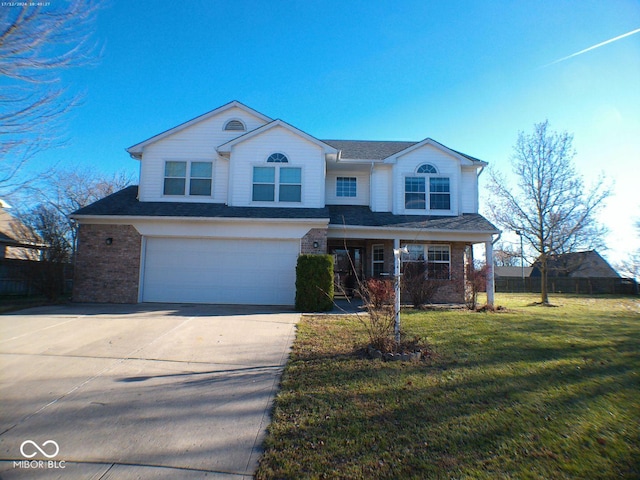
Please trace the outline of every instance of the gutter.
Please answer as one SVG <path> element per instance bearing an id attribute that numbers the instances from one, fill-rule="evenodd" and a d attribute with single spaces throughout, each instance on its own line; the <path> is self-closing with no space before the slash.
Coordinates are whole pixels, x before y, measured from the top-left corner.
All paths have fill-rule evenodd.
<path id="1" fill-rule="evenodd" d="M 111 215 L 72 215 L 68 216 L 74 220 L 85 221 L 91 220 L 98 221 L 112 221 L 116 220 L 120 223 L 126 222 L 143 221 L 162 221 L 199 222 L 207 222 L 218 221 L 222 222 L 253 223 L 256 221 L 268 223 L 324 223 L 328 224 L 330 218 L 258 218 L 236 217 L 195 217 L 173 216 L 133 216 Z"/>

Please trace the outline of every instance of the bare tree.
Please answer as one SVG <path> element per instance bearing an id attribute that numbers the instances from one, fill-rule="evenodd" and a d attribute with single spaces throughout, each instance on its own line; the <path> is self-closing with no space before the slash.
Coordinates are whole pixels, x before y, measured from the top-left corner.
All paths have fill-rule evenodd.
<path id="1" fill-rule="evenodd" d="M 132 177 L 124 173 L 118 173 L 111 176 L 104 176 L 96 175 L 85 169 L 78 168 L 73 170 L 61 170 L 54 173 L 46 183 L 46 187 L 38 191 L 37 197 L 39 204 L 32 210 L 21 215 L 21 220 L 35 230 L 47 244 L 52 245 L 52 239 L 43 235 L 43 227 L 45 233 L 52 232 L 56 238 L 55 245 L 66 245 L 71 259 L 75 255 L 77 240 L 77 223 L 68 216 L 73 212 L 111 194 L 131 184 Z M 45 221 L 37 225 L 30 221 L 34 212 L 46 212 L 48 215 L 38 215 L 39 220 Z"/>
<path id="2" fill-rule="evenodd" d="M 640 249 L 636 249 L 635 251 L 630 253 L 624 260 L 616 265 L 616 269 L 623 275 L 629 278 L 633 278 L 637 281 L 640 281 Z M 636 220 L 635 225 L 634 224 L 638 236 L 640 239 L 640 220 Z"/>
<path id="3" fill-rule="evenodd" d="M 596 222 L 596 214 L 610 194 L 610 189 L 605 186 L 603 180 L 586 190 L 581 176 L 577 173 L 573 164 L 575 153 L 572 145 L 573 137 L 565 131 L 560 133 L 549 130 L 547 121 L 535 125 L 532 135 L 520 131 L 512 159 L 513 172 L 517 180 L 517 187 L 510 185 L 502 174 L 496 171 L 491 171 L 489 208 L 495 221 L 507 229 L 520 231 L 526 241 L 537 254 L 541 272 L 541 303 L 549 304 L 547 282 L 547 259 L 551 256 L 580 250 L 602 247 L 604 228 Z"/>
<path id="4" fill-rule="evenodd" d="M 70 94 L 61 79 L 61 71 L 93 63 L 97 56 L 95 46 L 90 41 L 98 5 L 92 0 L 71 0 L 60 2 L 21 2 L 1 7 L 0 12 L 0 75 L 3 79 L 3 85 L 0 95 L 0 157 L 0 194 L 6 197 L 38 178 L 42 178 L 42 171 L 27 175 L 24 168 L 35 155 L 43 150 L 64 144 L 63 118 L 80 100 L 80 94 Z"/>
<path id="5" fill-rule="evenodd" d="M 496 266 L 503 267 L 512 267 L 519 266 L 522 259 L 522 252 L 502 243 L 499 248 L 494 250 L 494 261 Z"/>

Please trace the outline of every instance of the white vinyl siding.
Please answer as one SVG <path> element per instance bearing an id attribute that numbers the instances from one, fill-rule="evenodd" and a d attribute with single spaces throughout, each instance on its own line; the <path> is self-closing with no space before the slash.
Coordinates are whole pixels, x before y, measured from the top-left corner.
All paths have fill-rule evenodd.
<path id="1" fill-rule="evenodd" d="M 460 213 L 478 213 L 478 178 L 476 168 L 470 168 L 466 169 L 462 169 L 461 183 L 459 191 L 460 203 Z"/>
<path id="2" fill-rule="evenodd" d="M 460 160 L 449 155 L 430 145 L 426 145 L 398 158 L 393 170 L 393 213 L 398 214 L 431 215 L 459 215 L 459 199 L 458 190 L 460 186 L 461 172 Z M 449 209 L 430 209 L 430 200 L 436 200 L 430 197 L 430 193 L 444 195 L 448 192 L 430 192 L 430 178 L 447 178 L 449 182 Z M 425 192 L 415 192 L 416 204 L 422 201 L 417 198 L 419 194 L 424 195 L 425 208 L 406 208 L 405 186 L 408 178 L 425 178 Z M 434 166 L 437 170 L 438 174 L 417 174 L 416 169 L 424 163 Z M 444 199 L 437 196 L 437 201 L 441 201 Z M 440 189 L 444 189 L 441 184 Z"/>
<path id="3" fill-rule="evenodd" d="M 140 170 L 139 196 L 141 201 L 167 201 L 200 202 L 206 201 L 218 203 L 224 203 L 227 199 L 228 161 L 217 156 L 216 147 L 246 133 L 242 131 L 225 131 L 224 126 L 231 119 L 237 119 L 243 121 L 248 131 L 262 126 L 265 122 L 240 108 L 232 108 L 198 123 L 194 124 L 145 147 Z M 197 196 L 169 197 L 163 196 L 165 163 L 167 160 L 174 161 L 185 161 L 212 162 L 213 195 L 209 197 Z"/>
<path id="4" fill-rule="evenodd" d="M 371 185 L 370 189 L 372 193 L 370 204 L 372 211 L 377 212 L 388 212 L 392 210 L 392 191 L 393 171 L 391 165 L 376 165 L 371 172 Z"/>
<path id="5" fill-rule="evenodd" d="M 369 171 L 365 173 L 359 172 L 333 172 L 329 171 L 327 174 L 326 183 L 324 187 L 326 202 L 327 205 L 369 205 L 370 195 L 370 182 Z M 355 196 L 338 195 L 338 178 L 346 178 L 355 179 Z"/>
<path id="6" fill-rule="evenodd" d="M 280 187 L 284 186 L 284 200 L 293 196 L 293 190 L 299 191 L 300 201 L 287 201 L 286 206 L 294 208 L 301 207 L 320 208 L 324 206 L 324 180 L 325 160 L 324 153 L 320 147 L 282 127 L 275 127 L 235 145 L 231 154 L 228 205 L 233 206 L 247 206 L 282 207 L 280 201 L 254 202 L 253 197 L 254 184 L 253 179 L 254 167 L 264 167 L 280 169 L 299 169 L 299 184 L 294 170 L 285 173 L 284 185 L 281 177 L 282 171 L 276 173 L 274 180 Z M 275 150 L 283 154 L 288 158 L 288 163 L 267 163 L 267 159 Z M 274 195 L 276 200 L 280 199 L 278 188 Z"/>

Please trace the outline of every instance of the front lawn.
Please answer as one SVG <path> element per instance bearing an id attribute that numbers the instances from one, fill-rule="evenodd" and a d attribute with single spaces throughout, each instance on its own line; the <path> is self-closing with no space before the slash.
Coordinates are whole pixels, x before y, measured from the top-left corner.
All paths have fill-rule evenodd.
<path id="1" fill-rule="evenodd" d="M 264 452 L 256 478 L 386 478 L 393 479 L 416 478 L 567 478 L 640 478 L 640 301 L 632 298 L 552 296 L 555 307 L 527 306 L 538 300 L 536 296 L 499 294 L 496 301 L 509 310 L 498 313 L 474 313 L 466 311 L 402 311 L 403 331 L 426 338 L 436 355 L 426 362 L 412 363 L 372 361 L 363 356 L 361 349 L 367 342 L 364 328 L 355 317 L 303 316 L 275 405 Z"/>

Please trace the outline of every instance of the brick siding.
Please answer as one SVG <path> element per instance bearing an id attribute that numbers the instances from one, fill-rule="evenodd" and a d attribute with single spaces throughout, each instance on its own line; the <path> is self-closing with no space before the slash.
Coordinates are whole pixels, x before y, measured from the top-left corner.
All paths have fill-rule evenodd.
<path id="1" fill-rule="evenodd" d="M 73 302 L 119 303 L 138 303 L 139 278 L 141 255 L 141 236 L 132 225 L 111 225 L 81 224 L 78 233 L 78 249 L 76 257 L 73 293 Z M 111 239 L 111 244 L 107 245 L 107 239 Z"/>
<path id="2" fill-rule="evenodd" d="M 326 254 L 327 250 L 327 229 L 316 228 L 309 230 L 301 240 L 301 254 Z M 318 248 L 313 246 L 314 242 L 318 242 Z"/>

